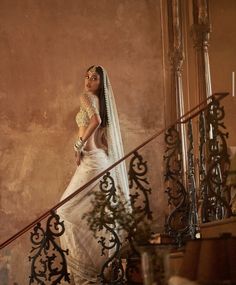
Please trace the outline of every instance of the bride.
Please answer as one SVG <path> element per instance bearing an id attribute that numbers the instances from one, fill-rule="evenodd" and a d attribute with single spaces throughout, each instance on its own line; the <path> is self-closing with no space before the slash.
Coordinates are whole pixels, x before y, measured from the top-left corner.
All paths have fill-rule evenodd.
<path id="1" fill-rule="evenodd" d="M 61 201 L 67 197 L 124 155 L 116 107 L 111 85 L 106 70 L 101 66 L 90 66 L 85 75 L 85 82 L 84 91 L 80 94 L 79 99 L 80 108 L 76 118 L 76 122 L 78 126 L 78 138 L 74 146 L 77 167 L 75 173 L 61 198 Z M 79 285 L 92 284 L 99 284 L 98 276 L 104 263 L 108 257 L 106 254 L 101 256 L 101 248 L 87 224 L 86 220 L 82 219 L 83 215 L 91 210 L 92 206 L 90 192 L 99 191 L 99 181 L 95 181 L 89 186 L 58 209 L 58 213 L 65 225 L 65 232 L 61 239 L 62 248 L 69 249 L 69 254 L 67 258 L 68 271 L 70 272 L 71 284 Z M 119 193 L 124 200 L 128 200 L 129 194 L 127 176 L 124 162 L 116 166 L 113 177 L 121 193 Z M 108 235 L 103 231 L 103 236 Z"/>

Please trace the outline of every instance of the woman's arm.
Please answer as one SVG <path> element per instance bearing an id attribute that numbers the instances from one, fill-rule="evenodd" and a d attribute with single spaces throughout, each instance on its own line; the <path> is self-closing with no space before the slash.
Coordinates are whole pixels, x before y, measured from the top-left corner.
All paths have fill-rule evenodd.
<path id="1" fill-rule="evenodd" d="M 80 160 L 80 150 L 99 126 L 101 123 L 101 119 L 99 114 L 98 107 L 99 103 L 98 102 L 98 98 L 92 97 L 95 95 L 91 96 L 90 94 L 83 93 L 80 97 L 80 102 L 81 106 L 85 109 L 89 118 L 89 122 L 87 126 L 85 127 L 80 127 L 78 135 L 78 139 L 77 146 L 79 147 L 79 151 L 77 151 L 76 155 L 77 159 L 77 163 L 79 166 Z"/>
<path id="2" fill-rule="evenodd" d="M 92 134 L 93 134 L 100 124 L 101 123 L 101 119 L 99 115 L 95 114 L 90 118 L 90 120 L 89 124 L 85 129 L 80 128 L 78 136 L 78 139 L 82 139 L 84 145 Z M 79 167 L 80 164 L 81 157 L 81 153 L 80 151 L 76 151 L 75 154 L 76 158 L 76 162 Z"/>

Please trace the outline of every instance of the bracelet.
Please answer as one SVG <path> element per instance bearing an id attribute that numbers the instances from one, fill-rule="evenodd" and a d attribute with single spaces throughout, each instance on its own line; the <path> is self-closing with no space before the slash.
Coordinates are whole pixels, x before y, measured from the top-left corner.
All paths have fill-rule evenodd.
<path id="1" fill-rule="evenodd" d="M 81 137 L 76 141 L 76 142 L 74 146 L 74 150 L 78 152 L 81 152 L 83 148 L 84 144 L 84 142 Z"/>

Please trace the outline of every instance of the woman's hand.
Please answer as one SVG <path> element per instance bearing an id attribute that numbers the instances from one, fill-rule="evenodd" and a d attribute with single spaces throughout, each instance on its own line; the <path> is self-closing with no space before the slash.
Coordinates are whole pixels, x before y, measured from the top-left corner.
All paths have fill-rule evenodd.
<path id="1" fill-rule="evenodd" d="M 76 151 L 75 153 L 76 161 L 77 166 L 79 166 L 81 161 L 81 153 Z"/>

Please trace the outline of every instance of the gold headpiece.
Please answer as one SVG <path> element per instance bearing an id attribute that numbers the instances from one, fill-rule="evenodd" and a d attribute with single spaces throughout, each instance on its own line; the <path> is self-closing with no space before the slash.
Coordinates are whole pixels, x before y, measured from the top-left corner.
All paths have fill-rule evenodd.
<path id="1" fill-rule="evenodd" d="M 96 72 L 97 65 L 96 67 L 95 65 L 88 71 L 91 72 Z"/>

